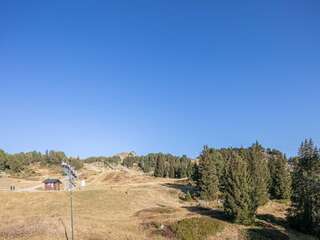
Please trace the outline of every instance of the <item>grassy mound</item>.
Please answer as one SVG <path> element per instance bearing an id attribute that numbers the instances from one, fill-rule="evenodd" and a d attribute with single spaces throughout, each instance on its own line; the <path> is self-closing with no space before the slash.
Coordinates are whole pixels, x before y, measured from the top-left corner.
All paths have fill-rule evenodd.
<path id="1" fill-rule="evenodd" d="M 209 236 L 215 235 L 219 232 L 221 232 L 224 228 L 224 224 L 220 221 L 213 219 L 204 217 L 202 218 L 194 218 L 184 219 L 172 225 L 171 228 L 178 240 L 203 240 L 207 238 Z"/>

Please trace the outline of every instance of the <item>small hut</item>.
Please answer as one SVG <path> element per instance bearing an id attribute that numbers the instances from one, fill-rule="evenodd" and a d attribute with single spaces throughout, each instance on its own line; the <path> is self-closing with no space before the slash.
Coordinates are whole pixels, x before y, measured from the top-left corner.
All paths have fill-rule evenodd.
<path id="1" fill-rule="evenodd" d="M 44 185 L 44 189 L 48 191 L 59 191 L 60 189 L 60 185 L 63 183 L 58 179 L 47 179 L 43 181 Z"/>

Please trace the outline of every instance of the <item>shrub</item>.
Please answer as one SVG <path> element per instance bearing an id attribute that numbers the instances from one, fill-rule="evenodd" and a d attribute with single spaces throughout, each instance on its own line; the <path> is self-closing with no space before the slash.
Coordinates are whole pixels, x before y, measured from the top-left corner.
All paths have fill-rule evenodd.
<path id="1" fill-rule="evenodd" d="M 194 218 L 184 219 L 180 221 L 179 221 L 171 226 L 171 229 L 174 233 L 177 239 L 182 240 L 202 240 L 207 239 L 208 235 L 209 236 L 215 235 L 220 232 L 224 229 L 224 224 L 221 222 L 217 220 L 212 219 L 205 217 L 201 218 Z"/>
<path id="2" fill-rule="evenodd" d="M 188 190 L 187 193 L 180 196 L 179 197 L 181 200 L 189 202 L 193 201 L 193 198 L 190 192 Z"/>

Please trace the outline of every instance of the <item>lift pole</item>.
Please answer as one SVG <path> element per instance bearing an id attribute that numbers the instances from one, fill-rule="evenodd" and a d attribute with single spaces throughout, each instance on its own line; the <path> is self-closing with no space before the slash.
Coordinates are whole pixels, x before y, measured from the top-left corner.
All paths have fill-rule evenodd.
<path id="1" fill-rule="evenodd" d="M 71 240 L 74 240 L 74 228 L 73 211 L 73 195 L 72 193 L 76 186 L 76 181 L 75 183 L 77 176 L 75 169 L 70 165 L 64 162 L 62 162 L 62 167 L 68 179 L 68 188 L 70 199 L 70 217 L 71 225 Z"/>
<path id="2" fill-rule="evenodd" d="M 74 240 L 74 229 L 73 225 L 74 227 L 73 218 L 73 202 L 72 189 L 70 192 L 70 214 L 71 220 L 70 218 L 71 222 L 71 240 Z"/>

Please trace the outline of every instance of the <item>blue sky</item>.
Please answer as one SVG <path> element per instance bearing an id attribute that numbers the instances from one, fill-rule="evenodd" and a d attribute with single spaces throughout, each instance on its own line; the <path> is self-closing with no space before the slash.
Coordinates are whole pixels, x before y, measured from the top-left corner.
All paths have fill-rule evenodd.
<path id="1" fill-rule="evenodd" d="M 214 147 L 247 146 L 258 139 L 264 146 L 277 148 L 291 155 L 295 154 L 300 143 L 305 137 L 311 137 L 320 145 L 320 4 L 318 0 L 222 1 L 159 0 L 129 1 L 12 1 L 0 1 L 0 110 L 0 147 L 9 152 L 52 149 L 63 150 L 69 155 L 85 157 L 92 155 L 110 155 L 118 152 L 133 150 L 140 154 L 160 151 L 197 156 L 205 143 Z"/>

